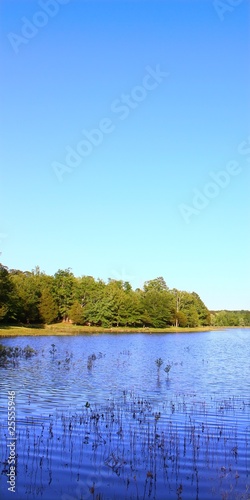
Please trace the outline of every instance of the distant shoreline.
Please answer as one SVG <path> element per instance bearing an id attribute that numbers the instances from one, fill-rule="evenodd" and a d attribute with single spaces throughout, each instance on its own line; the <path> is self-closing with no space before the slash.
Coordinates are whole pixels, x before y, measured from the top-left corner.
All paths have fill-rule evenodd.
<path id="1" fill-rule="evenodd" d="M 228 329 L 234 329 L 239 327 L 221 326 L 222 327 L 214 326 L 199 327 L 191 328 L 171 327 L 163 329 L 157 328 L 151 328 L 147 327 L 143 328 L 115 327 L 109 328 L 86 326 L 80 326 L 67 323 L 60 323 L 60 324 L 33 326 L 29 327 L 25 326 L 12 326 L 4 325 L 0 327 L 0 338 L 27 336 L 75 336 L 87 334 L 110 333 L 114 334 L 139 333 L 146 333 L 150 334 L 155 333 L 184 333 L 199 332 L 216 331 Z M 241 328 L 250 328 L 248 327 L 240 327 Z"/>

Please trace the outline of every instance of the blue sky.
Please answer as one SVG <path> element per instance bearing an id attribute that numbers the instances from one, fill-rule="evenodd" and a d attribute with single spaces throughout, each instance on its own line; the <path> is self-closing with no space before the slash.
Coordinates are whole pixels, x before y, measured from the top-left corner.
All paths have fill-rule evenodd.
<path id="1" fill-rule="evenodd" d="M 70 267 L 76 276 L 89 275 L 106 280 L 112 278 L 129 280 L 135 288 L 145 281 L 163 275 L 169 287 L 197 292 L 210 309 L 249 309 L 249 216 L 250 100 L 249 95 L 250 3 L 225 0 L 224 5 L 218 12 L 218 2 L 202 0 L 146 1 L 45 0 L 41 1 L 1 0 L 1 57 L 3 69 L 1 84 L 1 178 L 0 245 L 2 262 L 10 268 L 30 270 L 37 265 L 48 274 Z M 72 167 L 67 156 L 68 146 L 75 154 L 76 166 Z"/>

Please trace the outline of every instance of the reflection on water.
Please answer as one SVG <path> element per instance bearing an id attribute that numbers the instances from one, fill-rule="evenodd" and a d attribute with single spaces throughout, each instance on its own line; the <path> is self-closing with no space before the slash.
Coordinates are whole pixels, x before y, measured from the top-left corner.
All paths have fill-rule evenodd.
<path id="1" fill-rule="evenodd" d="M 33 359 L 20 359 L 14 367 L 12 363 L 0 368 L 3 390 L 1 394 L 1 442 L 2 470 L 7 474 L 7 391 L 15 390 L 16 399 L 18 471 L 16 481 L 17 499 L 35 498 L 72 500 L 79 499 L 166 499 L 250 498 L 249 476 L 250 356 L 250 330 L 242 330 L 176 334 L 100 334 L 75 337 L 24 337 L 1 340 L 3 345 L 24 347 L 28 344 L 39 352 Z M 2 480 L 1 485 L 3 498 L 9 498 L 6 481 Z M 155 361 L 160 356 L 165 363 L 158 370 Z M 172 364 L 168 377 L 164 370 L 166 364 Z"/>

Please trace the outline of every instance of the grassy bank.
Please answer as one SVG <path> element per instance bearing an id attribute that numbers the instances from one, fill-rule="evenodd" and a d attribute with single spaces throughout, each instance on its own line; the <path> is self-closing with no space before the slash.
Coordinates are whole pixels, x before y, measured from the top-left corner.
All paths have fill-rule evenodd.
<path id="1" fill-rule="evenodd" d="M 220 330 L 223 328 L 213 327 L 181 328 L 171 327 L 166 329 L 146 328 L 113 327 L 113 328 L 94 327 L 74 325 L 67 323 L 58 323 L 60 324 L 47 325 L 17 326 L 1 325 L 0 330 L 0 337 L 34 336 L 43 336 L 56 335 L 60 336 L 67 335 L 80 335 L 96 333 L 136 333 L 173 333 L 194 332 L 216 330 Z"/>

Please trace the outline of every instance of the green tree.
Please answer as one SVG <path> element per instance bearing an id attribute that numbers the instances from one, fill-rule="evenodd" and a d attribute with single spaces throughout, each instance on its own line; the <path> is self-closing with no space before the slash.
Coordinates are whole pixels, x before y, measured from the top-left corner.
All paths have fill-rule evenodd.
<path id="1" fill-rule="evenodd" d="M 181 311 L 178 312 L 177 311 L 175 316 L 176 320 L 176 326 L 185 327 L 186 327 L 188 323 L 188 319 L 185 313 Z"/>
<path id="2" fill-rule="evenodd" d="M 4 319 L 6 317 L 10 307 L 11 298 L 11 294 L 13 290 L 13 284 L 11 281 L 10 276 L 8 270 L 8 268 L 4 266 L 0 263 L 0 321 Z"/>
<path id="3" fill-rule="evenodd" d="M 69 311 L 74 301 L 77 286 L 76 284 L 76 280 L 73 274 L 69 268 L 65 270 L 59 270 L 55 273 L 54 278 L 53 294 L 58 305 L 59 313 L 60 317 L 66 322 L 69 318 Z"/>
<path id="4" fill-rule="evenodd" d="M 69 317 L 71 321 L 75 324 L 80 325 L 84 325 L 85 321 L 84 312 L 83 308 L 79 302 L 78 301 L 74 301 L 69 311 Z"/>
<path id="5" fill-rule="evenodd" d="M 180 310 L 181 308 L 182 300 L 183 296 L 183 292 L 178 290 L 174 288 L 170 292 L 173 298 L 173 320 L 175 324 L 176 327 L 181 326 L 181 320 L 183 323 L 184 320 L 185 325 L 184 325 L 185 327 L 187 323 L 187 319 L 184 313 Z M 184 314 L 185 319 L 186 320 L 182 319 Z"/>
<path id="6" fill-rule="evenodd" d="M 196 307 L 195 300 L 194 296 L 190 293 L 183 291 L 181 294 L 180 311 L 185 314 L 187 322 L 187 326 L 190 327 L 195 327 L 199 326 L 199 316 Z"/>
<path id="7" fill-rule="evenodd" d="M 211 312 L 212 324 L 215 326 L 237 326 L 241 327 L 246 326 L 250 326 L 250 311 L 243 311 L 245 310 L 237 311 L 227 311 L 223 310 L 225 311 L 213 311 Z"/>
<path id="8" fill-rule="evenodd" d="M 124 293 L 122 298 L 122 302 L 120 306 L 120 318 L 121 326 L 134 326 L 132 327 L 142 326 L 143 322 L 142 321 L 142 314 L 143 310 L 141 298 L 137 292 L 130 290 L 129 293 Z"/>
<path id="9" fill-rule="evenodd" d="M 159 291 L 149 288 L 144 294 L 142 304 L 143 302 L 143 314 L 142 318 L 145 325 L 150 326 L 157 328 L 164 328 L 170 325 L 172 320 L 172 301 L 169 292 Z"/>
<path id="10" fill-rule="evenodd" d="M 109 280 L 109 283 L 105 286 L 103 295 L 102 299 L 100 303 L 100 312 L 101 316 L 100 318 L 102 326 L 108 327 L 113 326 L 120 326 L 122 321 L 122 306 L 124 294 L 123 286 L 122 281 L 118 280 Z"/>
<path id="11" fill-rule="evenodd" d="M 105 287 L 105 283 L 101 280 L 95 281 L 94 277 L 88 276 L 84 276 L 78 279 L 77 283 L 77 287 L 76 296 L 79 303 L 83 309 L 83 319 L 85 324 L 92 325 L 101 326 L 101 311 L 102 303 Z"/>
<path id="12" fill-rule="evenodd" d="M 161 292 L 165 292 L 169 290 L 163 277 L 159 277 L 152 280 L 146 281 L 144 284 L 144 291 L 146 292 L 150 291 Z"/>
<path id="13" fill-rule="evenodd" d="M 187 326 L 190 327 L 198 327 L 199 325 L 199 317 L 196 309 L 194 305 L 192 305 L 186 310 L 185 314 L 187 319 Z"/>
<path id="14" fill-rule="evenodd" d="M 11 275 L 11 279 L 15 289 L 14 295 L 12 298 L 12 318 L 25 323 L 39 323 L 41 319 L 39 311 L 39 305 L 41 293 L 40 287 L 38 285 L 38 281 L 37 277 L 31 272 L 12 271 Z"/>
<path id="15" fill-rule="evenodd" d="M 40 316 L 43 322 L 47 324 L 53 323 L 58 317 L 59 312 L 58 310 L 58 306 L 51 291 L 48 286 L 42 291 L 39 303 L 39 310 Z"/>
<path id="16" fill-rule="evenodd" d="M 191 294 L 194 299 L 194 305 L 197 311 L 199 320 L 199 325 L 204 326 L 210 325 L 211 323 L 211 316 L 210 312 L 207 308 L 204 303 L 200 298 L 198 294 L 194 292 L 191 293 L 193 294 Z"/>

